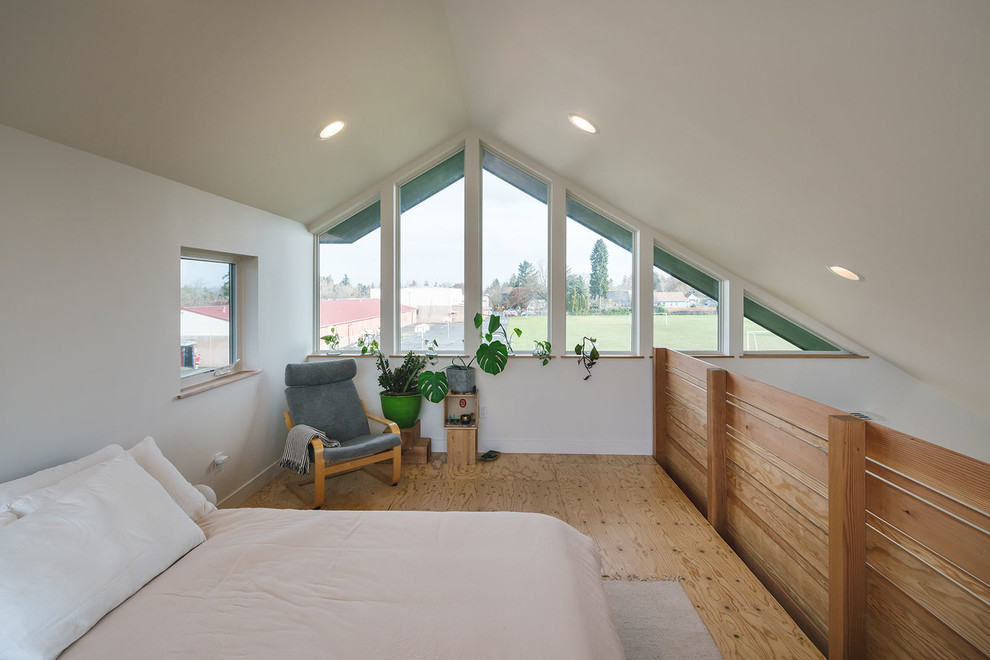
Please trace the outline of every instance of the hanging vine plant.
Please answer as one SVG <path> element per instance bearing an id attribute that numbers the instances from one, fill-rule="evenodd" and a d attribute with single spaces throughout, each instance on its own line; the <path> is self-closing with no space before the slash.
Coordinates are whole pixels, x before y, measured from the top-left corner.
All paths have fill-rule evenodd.
<path id="1" fill-rule="evenodd" d="M 575 352 L 579 357 L 579 364 L 585 368 L 587 373 L 583 380 L 587 380 L 591 378 L 591 371 L 599 359 L 600 354 L 597 348 L 595 338 L 583 337 L 581 342 L 575 346 Z"/>

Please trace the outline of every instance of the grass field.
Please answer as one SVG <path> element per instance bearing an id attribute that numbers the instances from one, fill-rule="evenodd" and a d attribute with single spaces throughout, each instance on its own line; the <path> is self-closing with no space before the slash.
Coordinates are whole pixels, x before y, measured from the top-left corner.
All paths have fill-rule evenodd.
<path id="1" fill-rule="evenodd" d="M 653 320 L 654 330 L 654 346 L 663 346 L 680 350 L 703 351 L 718 351 L 718 324 L 717 315 L 656 315 Z M 629 316 L 566 316 L 566 353 L 570 353 L 583 336 L 595 337 L 600 351 L 630 351 L 631 321 Z M 521 355 L 531 352 L 534 340 L 546 337 L 547 317 L 515 317 L 504 319 L 506 327 L 522 329 L 524 335 L 513 342 L 514 350 Z M 744 350 L 797 350 L 793 345 L 746 319 L 744 323 Z M 561 354 L 561 348 L 554 346 L 554 354 Z"/>

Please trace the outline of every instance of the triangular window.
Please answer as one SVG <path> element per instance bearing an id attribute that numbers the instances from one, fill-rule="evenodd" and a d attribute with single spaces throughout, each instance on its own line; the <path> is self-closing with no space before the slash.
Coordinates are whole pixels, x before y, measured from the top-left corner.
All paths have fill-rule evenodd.
<path id="1" fill-rule="evenodd" d="M 719 280 L 678 258 L 654 245 L 653 293 L 654 345 L 684 351 L 715 352 L 719 350 L 719 329 L 718 314 L 720 285 Z"/>
<path id="2" fill-rule="evenodd" d="M 746 296 L 744 300 L 744 352 L 771 351 L 803 351 L 844 352 L 843 350 Z"/>

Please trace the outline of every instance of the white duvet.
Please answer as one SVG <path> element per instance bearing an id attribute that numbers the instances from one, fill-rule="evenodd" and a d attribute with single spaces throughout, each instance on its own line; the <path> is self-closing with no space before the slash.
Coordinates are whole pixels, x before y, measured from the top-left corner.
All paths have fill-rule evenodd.
<path id="1" fill-rule="evenodd" d="M 502 513 L 354 512 L 237 509 L 216 511 L 199 522 L 208 539 L 114 610 L 60 656 L 67 660 L 90 658 L 520 658 L 604 659 L 624 657 L 601 586 L 600 556 L 591 540 L 557 519 L 538 514 Z"/>

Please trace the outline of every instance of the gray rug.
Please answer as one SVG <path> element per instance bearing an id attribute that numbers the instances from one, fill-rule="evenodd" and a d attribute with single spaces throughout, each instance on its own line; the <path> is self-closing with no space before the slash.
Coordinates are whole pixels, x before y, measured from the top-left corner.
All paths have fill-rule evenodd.
<path id="1" fill-rule="evenodd" d="M 628 660 L 664 659 L 669 658 L 680 660 L 718 660 L 722 658 L 714 642 L 681 585 L 675 581 L 639 581 L 603 580 L 603 587 Z"/>

